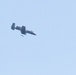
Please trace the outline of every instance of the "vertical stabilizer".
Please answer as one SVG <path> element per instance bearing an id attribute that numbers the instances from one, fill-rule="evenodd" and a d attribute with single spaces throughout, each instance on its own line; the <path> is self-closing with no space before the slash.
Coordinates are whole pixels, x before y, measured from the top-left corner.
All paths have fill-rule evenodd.
<path id="1" fill-rule="evenodd" d="M 15 23 L 13 23 L 11 27 L 12 30 L 16 29 L 15 28 Z"/>

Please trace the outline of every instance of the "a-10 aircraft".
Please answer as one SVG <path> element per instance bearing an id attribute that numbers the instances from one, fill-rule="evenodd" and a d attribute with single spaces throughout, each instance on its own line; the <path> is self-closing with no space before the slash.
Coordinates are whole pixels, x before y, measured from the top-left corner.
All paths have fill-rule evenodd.
<path id="1" fill-rule="evenodd" d="M 11 27 L 12 30 L 17 29 L 15 30 L 20 30 L 22 34 L 26 35 L 26 33 L 32 34 L 33 35 L 37 35 L 32 31 L 26 30 L 26 27 L 25 26 L 19 27 L 21 26 L 16 26 L 15 28 L 15 23 L 13 23 Z"/>

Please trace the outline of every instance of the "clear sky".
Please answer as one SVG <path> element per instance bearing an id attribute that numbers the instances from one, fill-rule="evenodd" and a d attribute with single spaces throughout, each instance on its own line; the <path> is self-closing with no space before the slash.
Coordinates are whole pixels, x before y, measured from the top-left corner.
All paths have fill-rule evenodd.
<path id="1" fill-rule="evenodd" d="M 76 75 L 76 0 L 0 0 L 0 75 Z M 16 24 L 16 26 L 21 26 L 23 25 L 27 27 L 27 29 L 34 31 L 37 35 L 38 36 L 35 36 L 28 34 L 24 37 L 22 37 L 20 31 L 16 31 L 11 30 L 11 26 L 14 21 Z"/>

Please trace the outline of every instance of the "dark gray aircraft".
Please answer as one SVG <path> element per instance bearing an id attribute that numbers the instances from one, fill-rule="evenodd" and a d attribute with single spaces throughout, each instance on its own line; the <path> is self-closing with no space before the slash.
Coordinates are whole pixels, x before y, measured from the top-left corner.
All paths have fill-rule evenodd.
<path id="1" fill-rule="evenodd" d="M 20 30 L 22 34 L 26 35 L 26 33 L 32 34 L 33 35 L 37 35 L 32 31 L 26 30 L 26 27 L 24 26 L 21 27 L 17 26 L 15 28 L 15 23 L 13 23 L 11 27 L 12 30 L 17 29 L 15 30 Z"/>

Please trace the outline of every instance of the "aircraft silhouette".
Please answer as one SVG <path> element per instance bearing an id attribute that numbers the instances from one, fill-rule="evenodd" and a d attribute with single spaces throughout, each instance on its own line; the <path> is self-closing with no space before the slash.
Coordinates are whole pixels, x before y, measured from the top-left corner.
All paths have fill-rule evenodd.
<path id="1" fill-rule="evenodd" d="M 15 23 L 13 23 L 11 27 L 12 30 L 17 29 L 15 30 L 20 30 L 22 34 L 26 35 L 26 33 L 32 34 L 33 35 L 37 35 L 32 31 L 26 30 L 26 27 L 25 26 L 19 27 L 21 26 L 16 26 L 15 28 Z"/>

